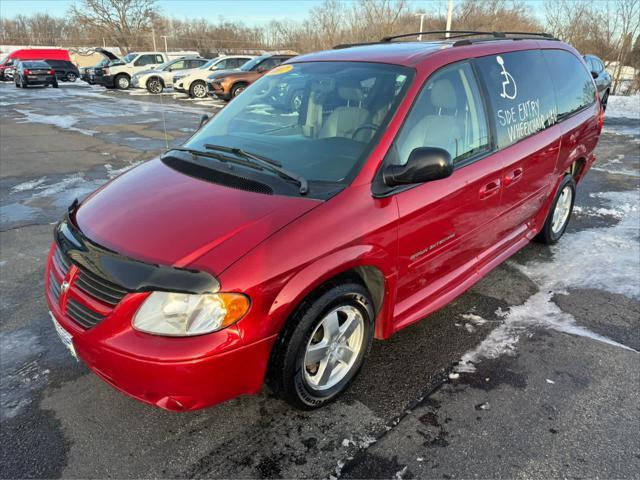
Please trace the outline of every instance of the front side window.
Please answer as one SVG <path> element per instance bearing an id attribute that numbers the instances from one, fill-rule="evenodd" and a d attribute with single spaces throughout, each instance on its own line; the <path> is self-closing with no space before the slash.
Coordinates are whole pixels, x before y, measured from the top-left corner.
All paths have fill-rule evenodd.
<path id="1" fill-rule="evenodd" d="M 466 62 L 445 67 L 431 76 L 420 93 L 389 154 L 388 161 L 393 164 L 406 164 L 410 154 L 415 148 L 424 147 L 441 148 L 448 151 L 455 163 L 462 163 L 468 158 L 489 148 L 489 138 L 485 113 L 480 94 L 471 66 Z"/>
<path id="2" fill-rule="evenodd" d="M 155 63 L 155 55 L 142 55 L 134 62 L 135 66 L 142 66 L 151 65 Z"/>
<path id="3" fill-rule="evenodd" d="M 561 50 L 543 50 L 543 54 L 552 76 L 552 80 L 555 87 L 558 114 L 558 118 L 561 119 L 574 113 L 595 102 L 595 86 L 591 75 L 574 55 L 567 51 Z"/>
<path id="4" fill-rule="evenodd" d="M 273 159 L 287 169 L 305 177 L 309 180 L 344 184 L 353 176 L 381 134 L 405 93 L 414 71 L 403 66 L 360 62 L 313 62 L 282 65 L 266 74 L 230 103 L 184 145 L 189 148 L 205 150 L 208 144 L 237 148 Z"/>
<path id="5" fill-rule="evenodd" d="M 497 147 L 503 148 L 555 124 L 557 112 L 553 85 L 546 64 L 539 50 L 530 50 L 487 56 L 475 60 L 480 76 L 484 82 L 491 106 L 491 114 L 495 123 L 497 132 Z"/>
<path id="6" fill-rule="evenodd" d="M 283 59 L 274 57 L 271 57 L 266 59 L 257 66 L 256 70 L 269 70 L 273 68 L 282 63 Z"/>

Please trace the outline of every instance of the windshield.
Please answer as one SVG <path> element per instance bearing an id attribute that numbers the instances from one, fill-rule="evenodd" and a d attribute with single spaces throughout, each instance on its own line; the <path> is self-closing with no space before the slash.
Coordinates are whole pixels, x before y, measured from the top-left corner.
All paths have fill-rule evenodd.
<path id="1" fill-rule="evenodd" d="M 137 54 L 135 53 L 131 53 L 127 55 L 120 60 L 115 60 L 112 62 L 113 64 L 128 63 L 134 60 L 137 56 Z"/>
<path id="2" fill-rule="evenodd" d="M 246 71 L 250 71 L 251 70 L 258 64 L 268 57 L 262 56 L 249 60 L 240 67 L 240 70 Z"/>
<path id="3" fill-rule="evenodd" d="M 212 59 L 208 61 L 205 64 L 198 68 L 201 69 L 207 69 L 217 62 L 221 60 L 222 59 Z"/>
<path id="4" fill-rule="evenodd" d="M 389 121 L 410 82 L 414 70 L 402 66 L 359 62 L 316 62 L 282 65 L 265 75 L 229 104 L 184 145 L 189 148 L 203 150 L 210 144 L 239 149 L 277 161 L 285 168 L 312 181 L 347 183 L 353 177 Z"/>

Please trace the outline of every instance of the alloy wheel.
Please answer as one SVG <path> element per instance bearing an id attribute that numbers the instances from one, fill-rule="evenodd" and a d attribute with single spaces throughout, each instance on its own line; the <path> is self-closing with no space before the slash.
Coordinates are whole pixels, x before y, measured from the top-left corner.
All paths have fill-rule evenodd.
<path id="1" fill-rule="evenodd" d="M 553 215 L 551 228 L 554 234 L 557 235 L 563 230 L 570 214 L 573 197 L 573 189 L 567 184 L 563 189 L 556 203 Z"/>
<path id="2" fill-rule="evenodd" d="M 206 96 L 207 90 L 205 85 L 199 82 L 193 85 L 193 95 L 197 98 L 203 98 Z"/>
<path id="3" fill-rule="evenodd" d="M 347 376 L 352 369 L 364 344 L 365 332 L 364 317 L 358 308 L 350 305 L 343 305 L 333 310 L 324 317 L 316 327 L 307 345 L 304 357 L 304 377 L 310 388 L 317 390 L 326 390 L 336 385 Z"/>

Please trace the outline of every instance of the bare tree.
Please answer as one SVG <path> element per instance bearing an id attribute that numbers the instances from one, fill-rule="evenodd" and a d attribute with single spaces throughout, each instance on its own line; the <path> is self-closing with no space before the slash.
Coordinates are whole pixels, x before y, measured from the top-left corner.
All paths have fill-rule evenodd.
<path id="1" fill-rule="evenodd" d="M 100 31 L 109 41 L 113 42 L 124 51 L 129 51 L 131 46 L 139 44 L 141 37 L 149 33 L 149 26 L 156 15 L 155 0 L 79 0 L 79 3 L 74 3 L 70 9 L 71 19 L 79 24 L 95 28 Z"/>

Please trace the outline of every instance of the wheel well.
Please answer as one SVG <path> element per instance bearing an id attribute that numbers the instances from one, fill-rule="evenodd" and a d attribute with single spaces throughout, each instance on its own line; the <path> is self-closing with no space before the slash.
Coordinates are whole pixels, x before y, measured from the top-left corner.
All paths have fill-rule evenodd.
<path id="1" fill-rule="evenodd" d="M 236 82 L 232 85 L 231 90 L 239 86 L 248 86 L 249 84 L 248 82 L 244 81 L 239 81 L 237 82 Z"/>
<path id="2" fill-rule="evenodd" d="M 571 174 L 576 182 L 577 182 L 581 179 L 586 161 L 583 157 L 573 162 L 568 169 L 566 173 Z"/>
<path id="3" fill-rule="evenodd" d="M 377 315 L 382 307 L 384 299 L 385 285 L 384 276 L 380 270 L 373 266 L 360 266 L 342 272 L 327 280 L 316 288 L 309 294 L 305 298 L 302 303 L 312 302 L 326 291 L 336 285 L 350 281 L 361 284 L 367 289 L 373 302 L 375 313 Z"/>
<path id="4" fill-rule="evenodd" d="M 149 81 L 153 80 L 151 79 L 158 79 L 164 88 L 165 86 L 164 80 L 159 76 L 155 75 L 150 77 L 149 77 L 146 82 L 146 85 L 148 85 Z"/>

